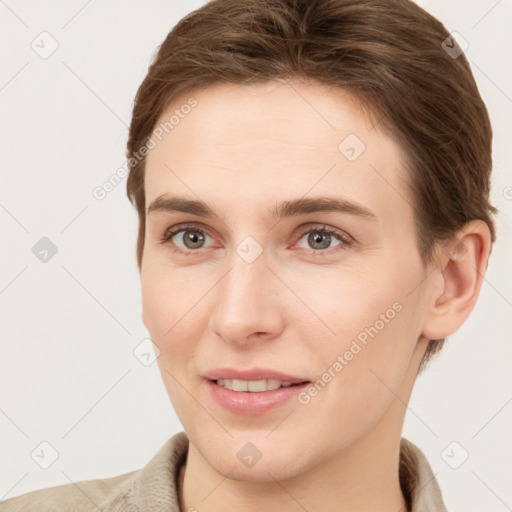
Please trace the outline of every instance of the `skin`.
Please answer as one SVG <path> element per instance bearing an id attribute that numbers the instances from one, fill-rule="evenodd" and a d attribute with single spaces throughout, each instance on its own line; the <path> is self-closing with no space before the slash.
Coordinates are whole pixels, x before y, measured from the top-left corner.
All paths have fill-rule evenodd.
<path id="1" fill-rule="evenodd" d="M 293 79 L 248 86 L 218 84 L 175 101 L 161 116 L 162 123 L 192 95 L 199 104 L 147 154 L 145 186 L 146 206 L 164 193 L 206 201 L 217 215 L 214 219 L 178 212 L 155 211 L 147 215 L 145 244 L 141 270 L 143 321 L 160 353 L 158 361 L 165 387 L 191 444 L 179 480 L 181 509 L 206 511 L 307 510 L 379 511 L 406 510 L 398 479 L 399 446 L 405 410 L 428 340 L 448 336 L 460 327 L 474 307 L 486 268 L 491 236 L 485 223 L 473 220 L 457 233 L 458 251 L 451 260 L 448 247 L 440 251 L 431 267 L 424 266 L 416 244 L 412 199 L 406 183 L 407 169 L 401 147 L 376 124 L 351 93 Z M 307 405 L 292 400 L 268 413 L 250 417 L 227 411 L 210 398 L 203 374 L 210 369 L 228 366 L 237 368 L 268 367 L 315 381 L 348 349 L 357 335 L 398 302 L 402 309 Z M 374 220 L 339 212 L 312 213 L 275 221 L 268 211 L 282 201 L 316 196 L 341 197 L 365 206 L 376 215 Z M 205 235 L 203 246 L 192 250 L 184 244 L 183 231 L 164 244 L 159 241 L 169 228 L 190 222 Z M 348 235 L 355 241 L 347 246 L 333 236 L 323 251 L 307 238 L 325 225 Z M 349 134 L 355 134 L 367 147 L 355 161 L 349 161 L 337 148 Z M 237 245 L 251 235 L 264 250 L 250 265 L 236 253 Z M 236 453 L 249 441 L 263 454 L 254 467 L 243 466 Z"/>

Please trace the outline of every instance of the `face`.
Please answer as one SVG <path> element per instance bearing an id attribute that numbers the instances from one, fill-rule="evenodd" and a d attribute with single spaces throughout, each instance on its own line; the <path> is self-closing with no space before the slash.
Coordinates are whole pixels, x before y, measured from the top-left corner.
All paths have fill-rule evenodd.
<path id="1" fill-rule="evenodd" d="M 378 128 L 350 93 L 316 84 L 276 82 L 250 86 L 216 85 L 176 101 L 162 115 L 158 124 L 167 122 L 177 109 L 179 122 L 158 137 L 147 158 L 145 184 L 147 213 L 145 245 L 141 269 L 143 321 L 160 353 L 158 363 L 166 389 L 191 443 L 212 468 L 235 479 L 267 480 L 295 476 L 336 455 L 345 453 L 380 429 L 402 427 L 392 405 L 394 396 L 416 372 L 425 317 L 428 280 L 416 244 L 412 199 L 406 185 L 405 158 L 396 142 Z M 237 371 L 260 369 L 283 373 L 309 383 L 261 393 L 230 391 L 211 381 L 227 368 Z M 240 454 L 261 457 L 253 467 L 240 463 Z M 256 372 L 239 380 L 262 380 Z"/>

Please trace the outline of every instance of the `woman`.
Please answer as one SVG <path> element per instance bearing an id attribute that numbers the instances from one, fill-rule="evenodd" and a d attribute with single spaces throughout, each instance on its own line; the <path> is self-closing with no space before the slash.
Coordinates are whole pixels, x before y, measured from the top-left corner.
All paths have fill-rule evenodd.
<path id="1" fill-rule="evenodd" d="M 408 0 L 237 1 L 214 0 L 183 18 L 165 39 L 136 95 L 127 149 L 129 172 L 127 191 L 139 214 L 137 257 L 141 277 L 144 322 L 159 353 L 158 362 L 165 386 L 185 431 L 174 435 L 143 469 L 118 476 L 32 492 L 1 503 L 0 510 L 119 510 L 302 510 L 446 511 L 436 478 L 420 449 L 401 437 L 404 415 L 416 377 L 447 338 L 463 324 L 476 304 L 495 234 L 489 194 L 492 127 L 463 52 L 441 23 Z"/>

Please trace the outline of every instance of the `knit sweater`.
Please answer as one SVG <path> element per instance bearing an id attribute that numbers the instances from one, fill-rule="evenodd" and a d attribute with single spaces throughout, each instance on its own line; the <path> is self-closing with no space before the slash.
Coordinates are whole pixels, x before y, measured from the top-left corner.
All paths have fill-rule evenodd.
<path id="1" fill-rule="evenodd" d="M 186 459 L 189 441 L 185 432 L 179 432 L 171 437 L 149 461 L 143 468 L 109 478 L 86 480 L 33 491 L 0 502 L 0 512 L 64 512 L 91 512 L 99 510 L 103 512 L 180 512 L 178 497 L 178 477 L 180 468 Z M 410 512 L 446 512 L 440 489 L 427 460 L 419 448 L 402 437 L 400 452 L 400 484 L 409 508 Z"/>

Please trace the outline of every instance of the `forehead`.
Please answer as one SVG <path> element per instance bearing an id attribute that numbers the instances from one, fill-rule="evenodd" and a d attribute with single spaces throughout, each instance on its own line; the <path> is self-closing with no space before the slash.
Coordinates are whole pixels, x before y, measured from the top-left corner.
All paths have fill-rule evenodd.
<path id="1" fill-rule="evenodd" d="M 171 193 L 217 201 L 249 205 L 256 201 L 264 207 L 278 200 L 290 199 L 310 194 L 344 196 L 375 207 L 383 215 L 411 210 L 411 200 L 404 180 L 407 175 L 402 151 L 398 144 L 375 124 L 375 116 L 365 109 L 354 95 L 346 90 L 297 81 L 274 81 L 255 85 L 217 84 L 175 100 L 161 115 L 152 139 L 156 143 L 147 156 L 145 183 L 147 204 L 163 193 Z"/>

